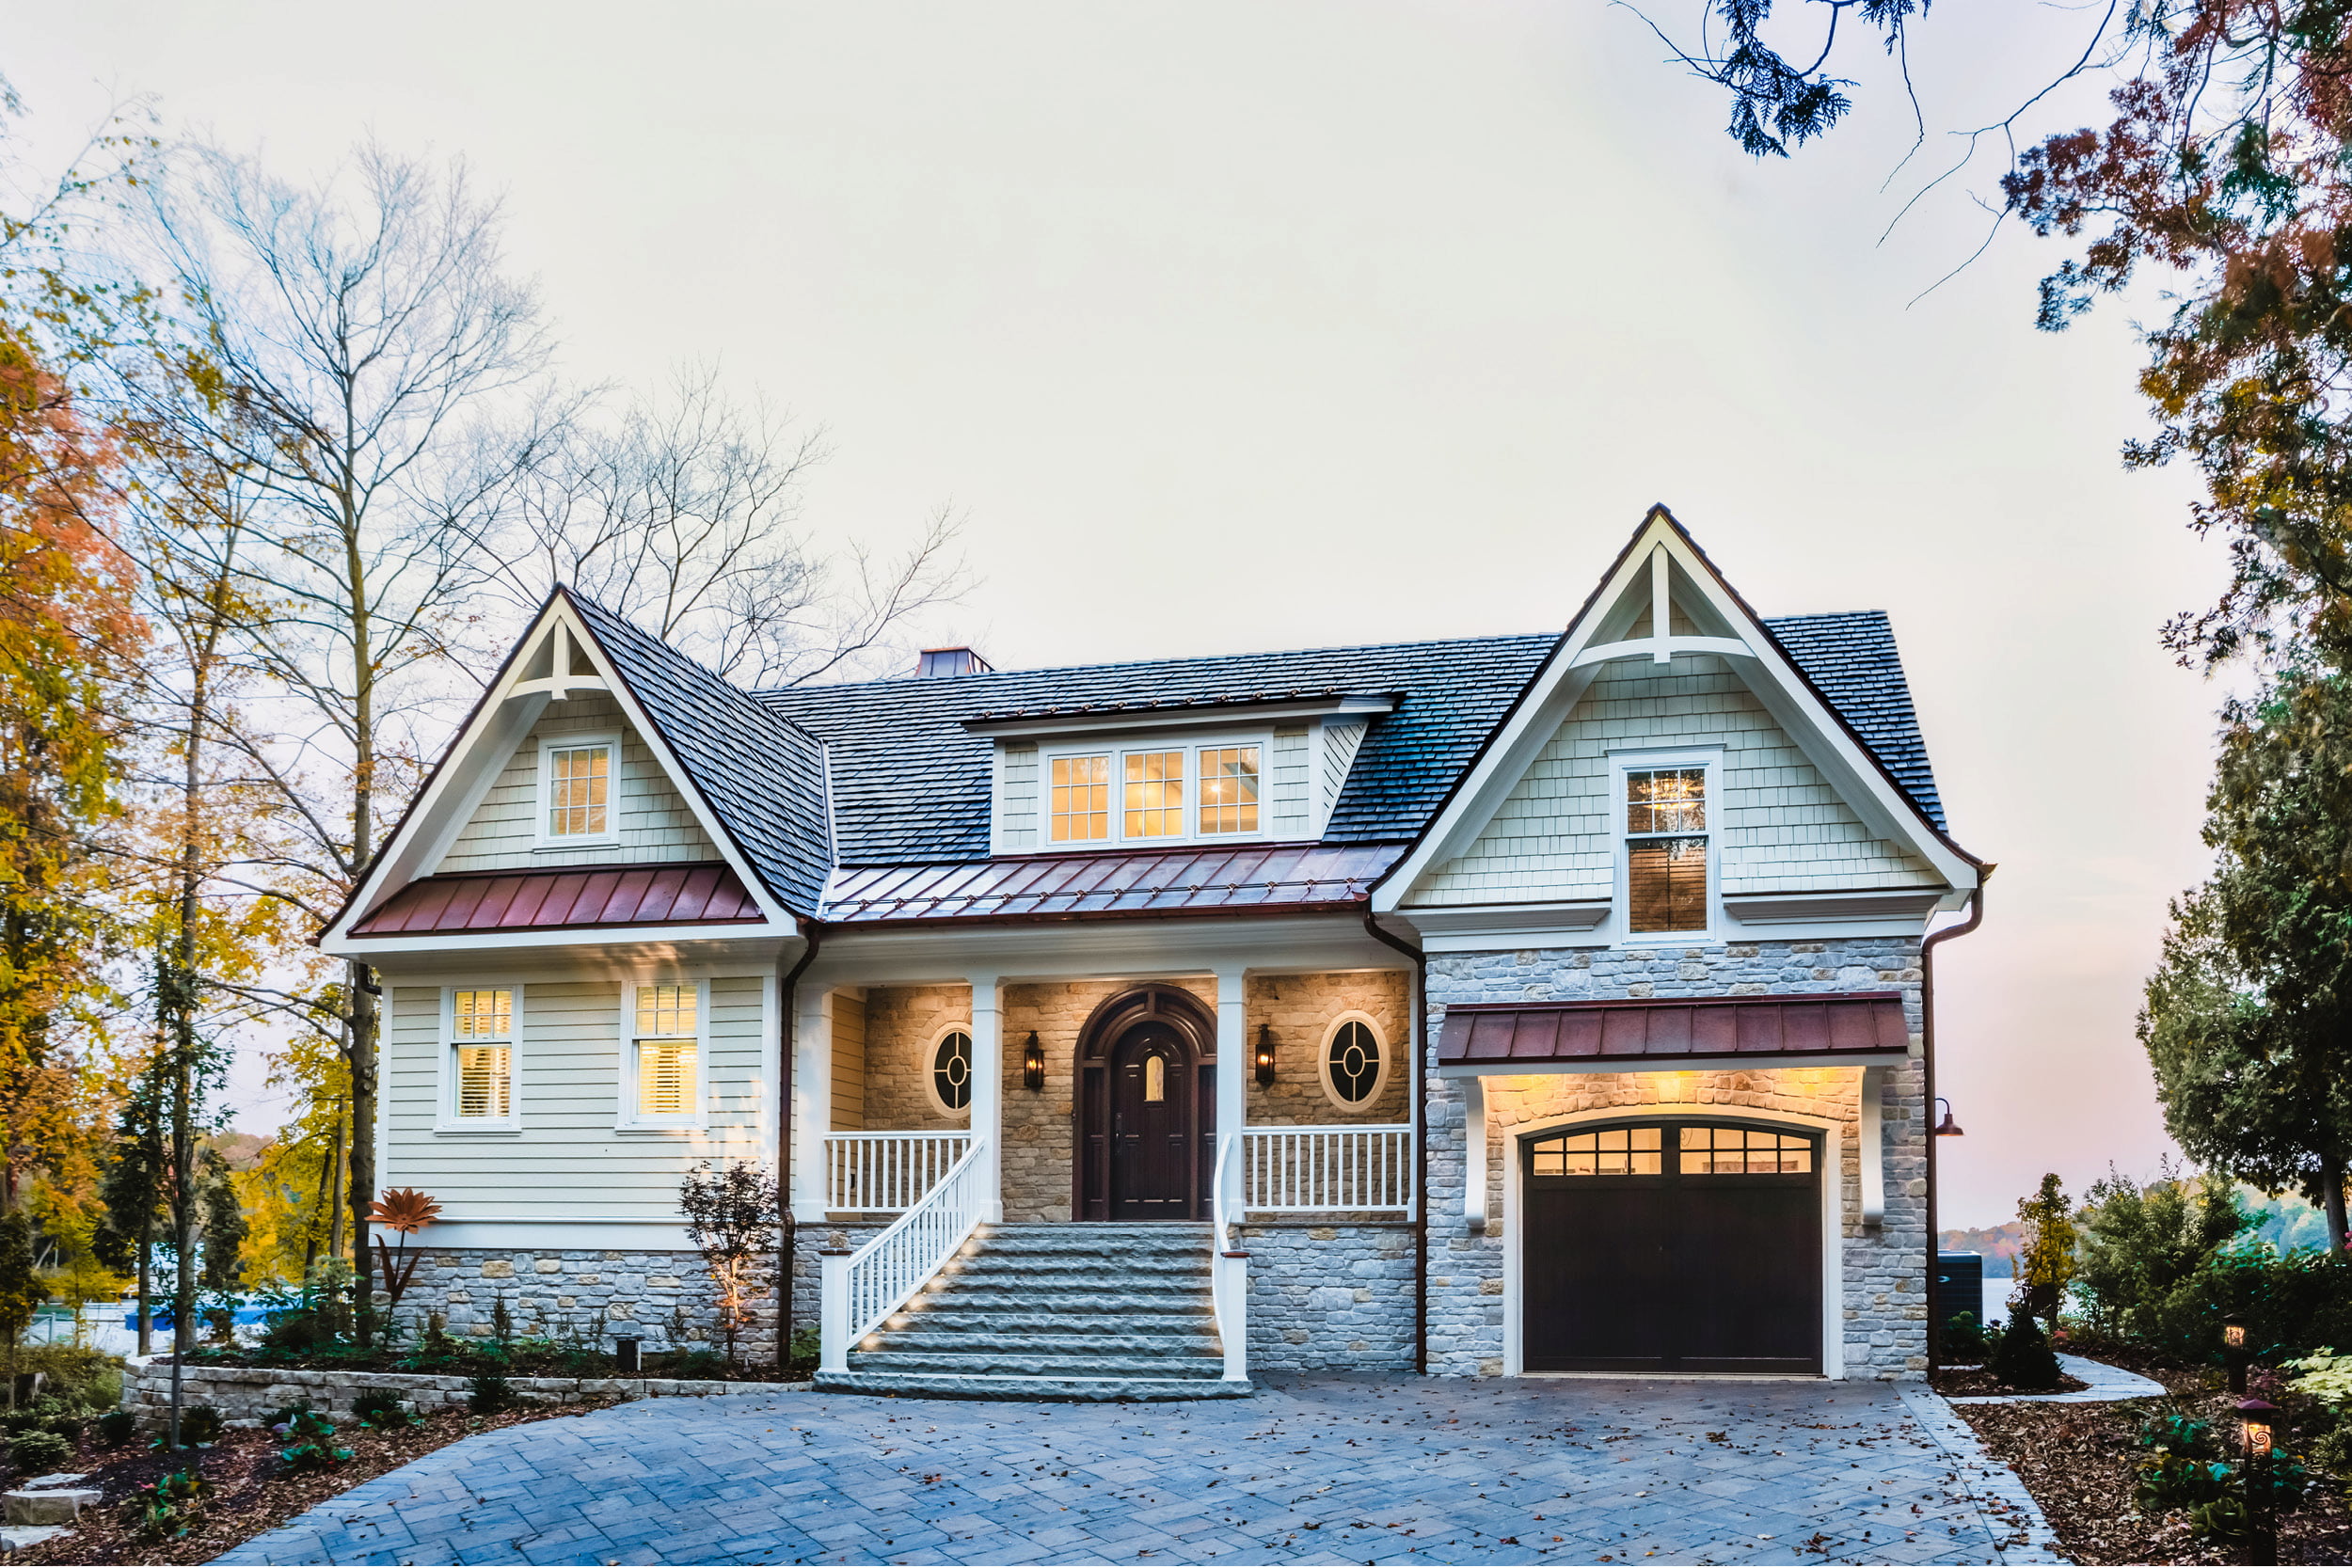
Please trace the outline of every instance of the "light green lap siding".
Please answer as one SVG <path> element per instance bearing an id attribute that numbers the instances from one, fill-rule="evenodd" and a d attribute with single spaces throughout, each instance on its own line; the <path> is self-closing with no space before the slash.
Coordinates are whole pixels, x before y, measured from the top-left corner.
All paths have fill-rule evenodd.
<path id="1" fill-rule="evenodd" d="M 551 704 L 505 768 L 436 871 L 464 872 L 571 864 L 711 861 L 721 858 L 676 787 L 639 736 L 624 724 L 617 704 L 602 695 Z M 538 750 L 544 739 L 596 732 L 622 734 L 619 773 L 613 802 L 621 844 L 574 849 L 535 849 Z"/>

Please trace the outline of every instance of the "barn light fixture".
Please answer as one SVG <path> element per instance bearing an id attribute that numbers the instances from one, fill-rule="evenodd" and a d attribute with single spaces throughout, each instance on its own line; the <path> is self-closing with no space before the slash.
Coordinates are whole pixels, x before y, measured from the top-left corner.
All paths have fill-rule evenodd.
<path id="1" fill-rule="evenodd" d="M 1954 1118 L 1949 1101 L 1938 1096 L 1935 1102 L 1945 1107 L 1943 1117 L 1933 1131 L 1935 1136 L 1956 1136 L 1964 1135 L 1963 1130 L 1959 1126 Z"/>
<path id="2" fill-rule="evenodd" d="M 1033 1030 L 1027 1037 L 1023 1054 L 1023 1080 L 1025 1087 L 1032 1091 L 1041 1091 L 1044 1081 L 1044 1065 L 1039 1035 Z"/>
<path id="3" fill-rule="evenodd" d="M 1262 1024 L 1254 1055 L 1254 1069 L 1256 1081 L 1260 1085 L 1270 1085 L 1276 1079 L 1275 1046 L 1269 1024 Z"/>

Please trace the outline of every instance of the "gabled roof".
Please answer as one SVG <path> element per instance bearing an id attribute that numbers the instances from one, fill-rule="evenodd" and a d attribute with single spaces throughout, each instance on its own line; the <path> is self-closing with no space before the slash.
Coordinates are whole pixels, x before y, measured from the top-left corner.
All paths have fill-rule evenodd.
<path id="1" fill-rule="evenodd" d="M 787 907 L 804 915 L 816 912 L 833 859 L 826 822 L 827 781 L 823 748 L 817 737 L 697 662 L 601 606 L 567 590 L 558 590 L 583 621 L 708 806 L 769 890 Z"/>
<path id="2" fill-rule="evenodd" d="M 1939 830 L 1949 831 L 1888 618 L 1883 611 L 1867 610 L 1772 618 L 1763 623 L 1803 672 L 1883 763 L 1902 790 Z"/>

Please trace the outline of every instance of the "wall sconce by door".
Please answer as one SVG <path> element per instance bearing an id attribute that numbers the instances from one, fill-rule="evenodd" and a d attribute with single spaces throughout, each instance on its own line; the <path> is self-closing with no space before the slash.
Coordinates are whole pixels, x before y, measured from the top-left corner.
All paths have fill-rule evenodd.
<path id="1" fill-rule="evenodd" d="M 1023 1081 L 1025 1087 L 1032 1092 L 1041 1091 L 1044 1082 L 1044 1066 L 1039 1034 L 1033 1031 L 1027 1037 L 1023 1054 Z"/>
<path id="2" fill-rule="evenodd" d="M 1262 1085 L 1270 1085 L 1276 1079 L 1275 1047 L 1269 1024 L 1262 1024 L 1253 1060 L 1256 1082 Z"/>

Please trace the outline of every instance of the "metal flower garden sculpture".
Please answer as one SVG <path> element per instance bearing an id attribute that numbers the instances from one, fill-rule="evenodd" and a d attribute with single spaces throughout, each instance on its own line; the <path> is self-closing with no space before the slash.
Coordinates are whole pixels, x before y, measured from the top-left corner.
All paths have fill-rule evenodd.
<path id="1" fill-rule="evenodd" d="M 412 1188 L 389 1189 L 368 1209 L 368 1221 L 401 1233 L 398 1254 L 379 1236 L 375 1241 L 384 1286 L 389 1298 L 388 1313 L 395 1315 L 401 1299 L 423 1256 L 421 1251 L 412 1258 L 405 1253 L 408 1237 L 431 1223 L 440 1211 L 440 1205 L 422 1192 Z"/>

